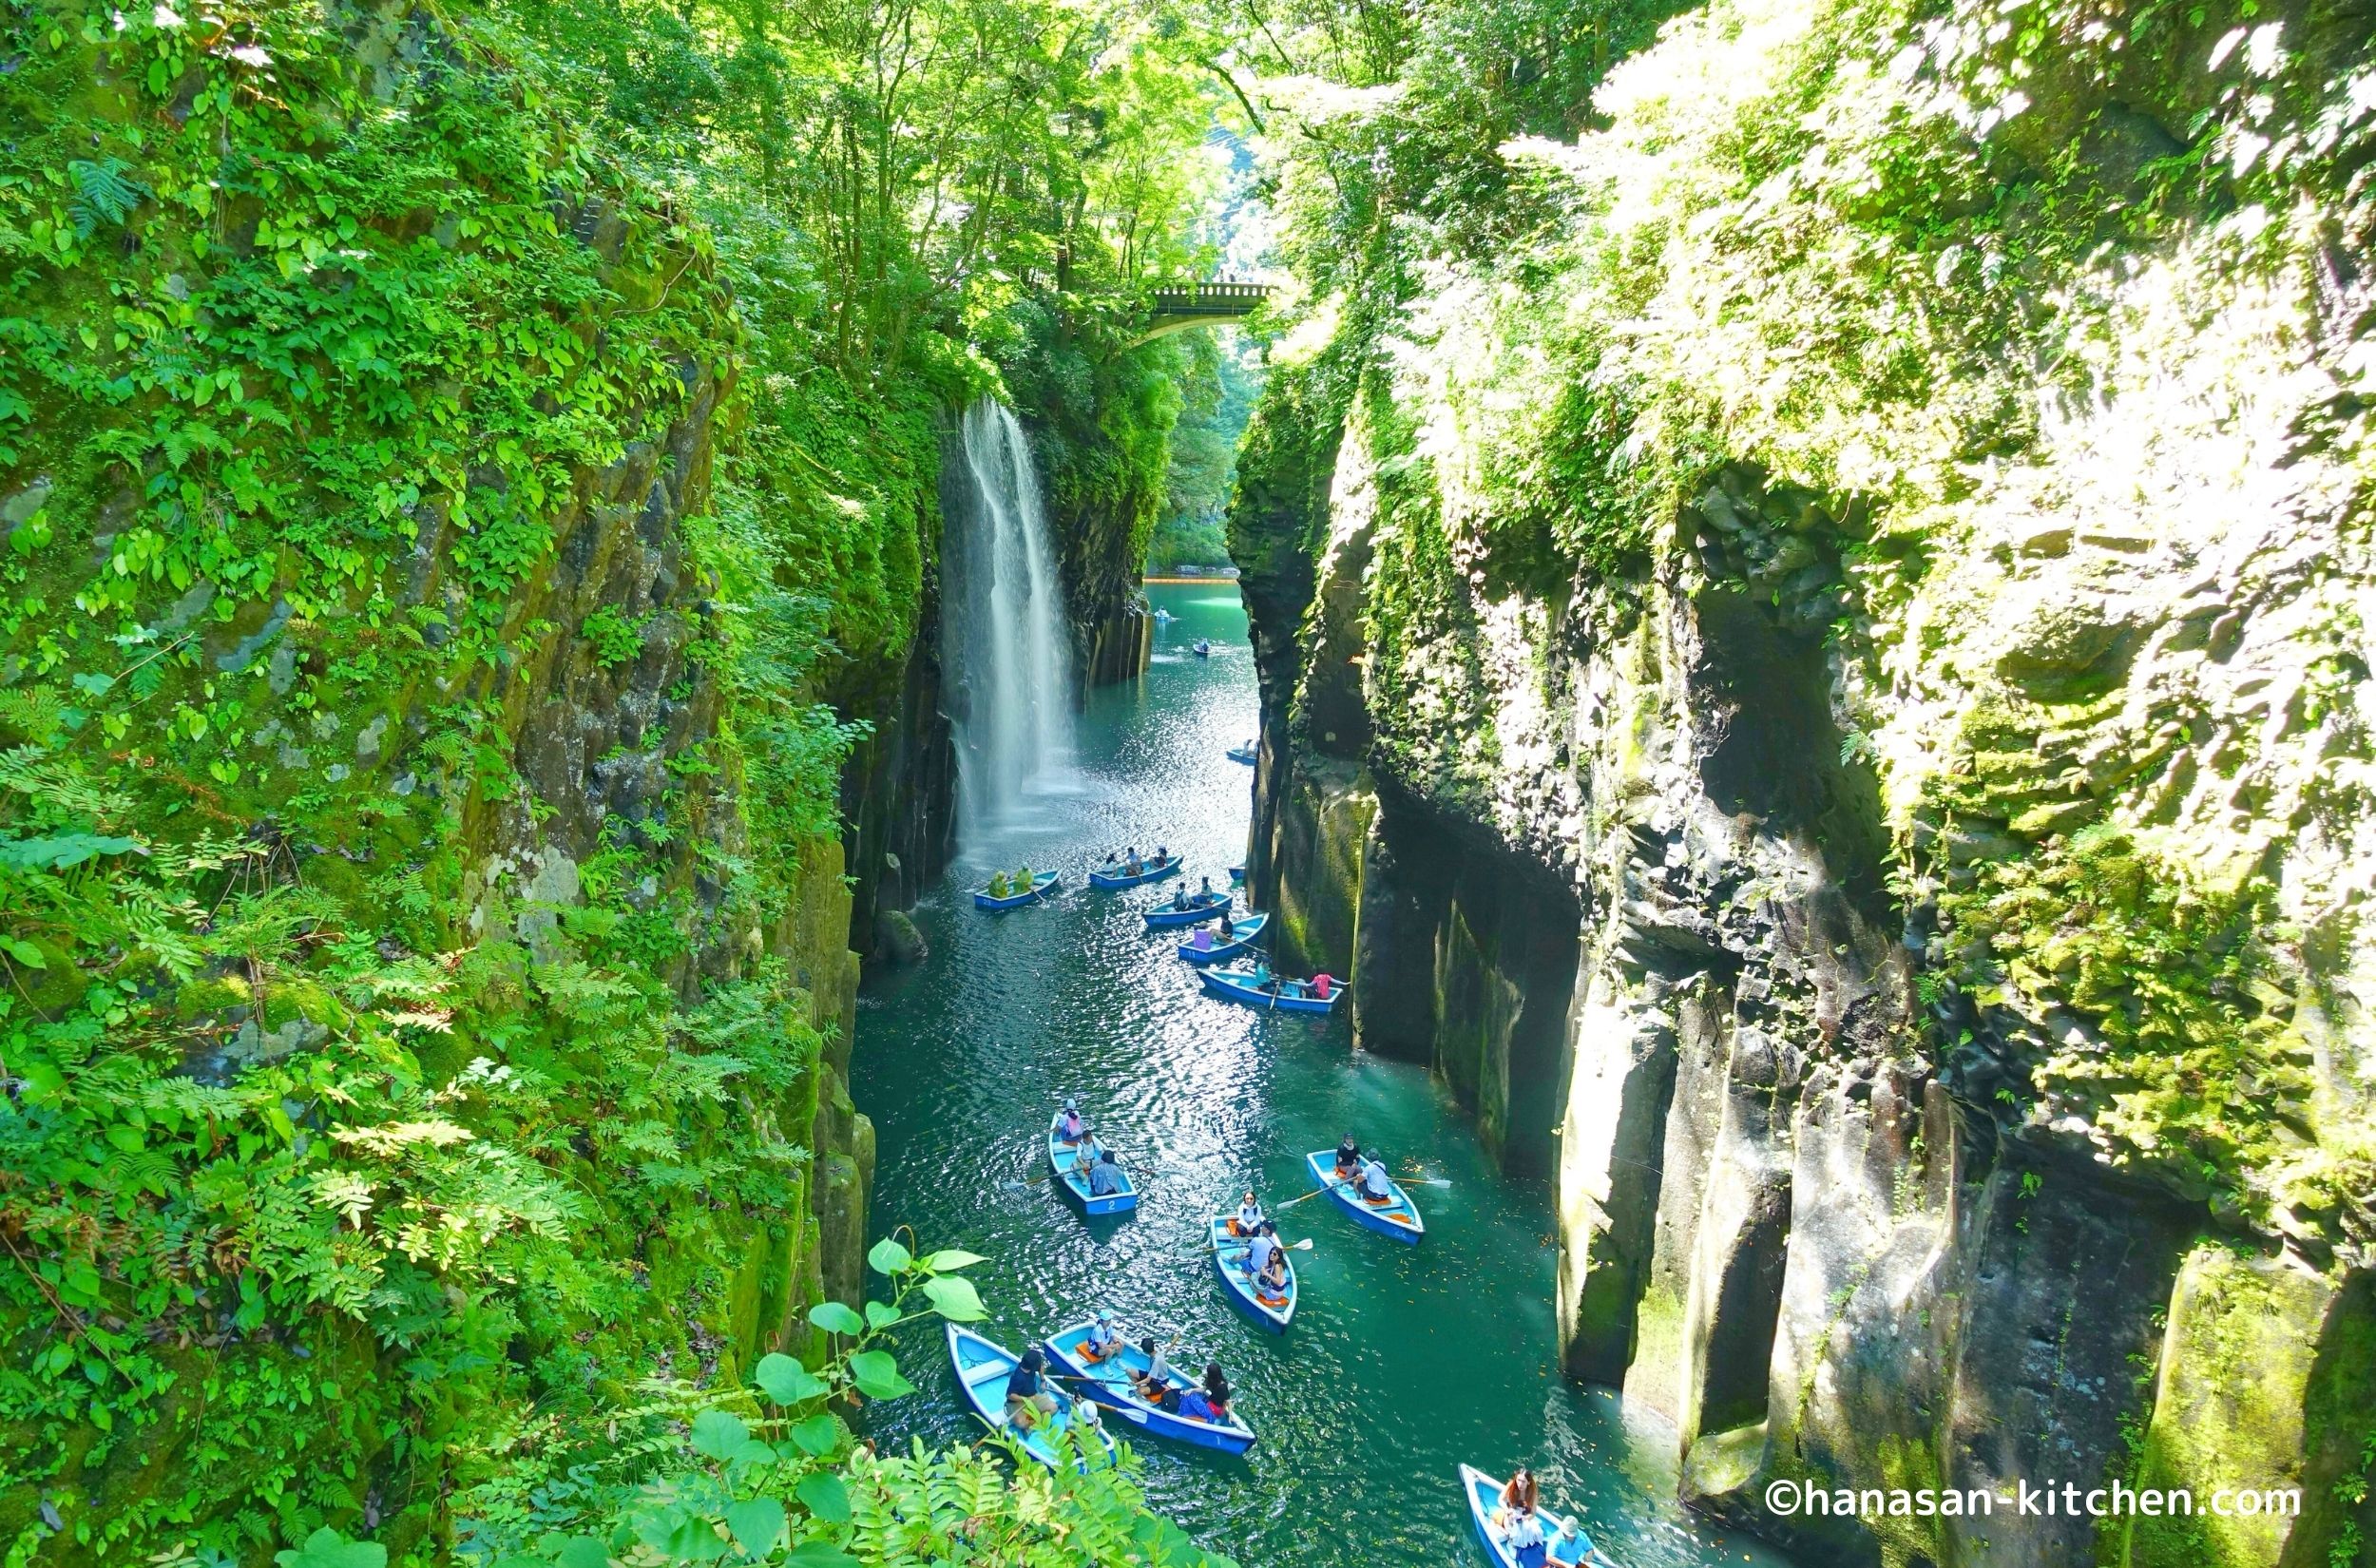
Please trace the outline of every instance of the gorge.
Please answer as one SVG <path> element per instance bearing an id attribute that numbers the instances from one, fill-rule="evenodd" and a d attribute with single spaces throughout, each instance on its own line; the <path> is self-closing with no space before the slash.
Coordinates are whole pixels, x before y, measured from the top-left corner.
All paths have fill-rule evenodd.
<path id="1" fill-rule="evenodd" d="M 6 1566 L 1036 1562 L 1484 1560 L 1441 1477 L 1351 1466 L 1367 1401 L 1417 1390 L 1374 1426 L 1533 1463 L 1634 1560 L 2326 1568 L 2376 1561 L 2376 947 L 2366 931 L 2375 855 L 2375 64 L 2365 5 L 2049 0 L 1109 4 L 1102 0 L 496 0 L 141 7 L 0 4 L 0 1539 Z M 1114 1277 L 1217 1339 L 1170 1245 L 1216 1183 L 1289 1179 L 1269 1145 L 1363 1114 L 1452 1174 L 1444 1253 L 1314 1259 L 1339 1308 L 1273 1361 L 1280 1469 L 1038 1473 L 963 1439 L 917 1320 L 1062 1308 Z M 946 902 L 1012 848 L 1078 867 L 1134 834 L 1232 856 L 1243 811 L 1248 889 L 1282 970 L 1351 976 L 1334 1035 L 1171 1008 L 1177 965 L 1116 904 L 978 936 Z M 1093 1235 L 930 1116 L 1002 1114 L 1027 1144 L 1050 1097 L 1088 1083 L 1143 1118 L 1171 1169 L 1137 1232 Z M 1178 679 L 1140 583 L 1159 522 L 1190 540 L 1223 499 L 1248 641 L 1210 605 L 1220 660 Z M 1893 1515 L 1888 1494 L 2057 1484 L 2291 1492 L 2298 1515 Z M 1247 354 L 1149 327 L 1158 290 L 1257 268 Z M 1775 1482 L 1880 1492 L 1864 1520 L 1777 1511 Z M 1322 1527 L 1389 1480 L 1426 1497 L 1404 1517 Z M 1434 1334 L 1422 1369 L 1371 1366 L 1380 1337 Z M 1207 754 L 1259 727 L 1254 779 Z"/>

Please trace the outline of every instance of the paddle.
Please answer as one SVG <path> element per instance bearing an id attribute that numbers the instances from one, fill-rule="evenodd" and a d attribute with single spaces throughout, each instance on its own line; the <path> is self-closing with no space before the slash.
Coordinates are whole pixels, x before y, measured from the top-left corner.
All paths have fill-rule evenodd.
<path id="1" fill-rule="evenodd" d="M 1273 1211 L 1274 1214 L 1332 1191 L 1350 1189 L 1351 1181 L 1332 1181 L 1307 1194 L 1280 1204 Z"/>
<path id="2" fill-rule="evenodd" d="M 1250 1237 L 1248 1242 L 1242 1243 L 1234 1240 L 1229 1243 L 1209 1243 L 1200 1249 L 1201 1253 L 1210 1253 L 1224 1250 L 1246 1251 L 1250 1245 Z M 1292 1243 L 1279 1243 L 1281 1250 L 1291 1252 L 1309 1252 L 1314 1249 L 1313 1238 L 1307 1237 Z"/>

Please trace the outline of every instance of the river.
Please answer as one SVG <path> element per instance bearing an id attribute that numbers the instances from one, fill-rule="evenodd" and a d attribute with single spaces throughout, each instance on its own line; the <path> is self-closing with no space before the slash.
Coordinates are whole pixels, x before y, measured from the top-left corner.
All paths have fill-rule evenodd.
<path id="1" fill-rule="evenodd" d="M 874 1233 L 909 1226 L 927 1246 L 965 1246 L 995 1260 L 977 1269 L 991 1337 L 1016 1349 L 1101 1305 L 1183 1337 L 1177 1359 L 1223 1363 L 1259 1443 L 1240 1460 L 1151 1440 L 1139 1445 L 1149 1498 L 1208 1548 L 1266 1568 L 1339 1568 L 1393 1563 L 1484 1565 L 1455 1477 L 1463 1461 L 1499 1474 L 1531 1463 L 1552 1506 L 1579 1513 L 1602 1548 L 1630 1568 L 1784 1563 L 1753 1539 L 1685 1515 L 1674 1501 L 1673 1429 L 1556 1375 L 1550 1188 L 1497 1174 L 1458 1107 L 1423 1069 L 1351 1052 L 1348 1021 L 1265 1014 L 1203 997 L 1167 933 L 1146 933 L 1138 915 L 1171 887 L 1088 893 L 1083 870 L 1110 848 L 1167 844 L 1218 887 L 1245 851 L 1251 771 L 1222 754 L 1255 733 L 1257 701 L 1244 614 L 1233 584 L 1151 588 L 1177 621 L 1158 628 L 1153 666 L 1140 682 L 1091 691 L 1078 729 L 1078 769 L 1064 787 L 1031 795 L 968 851 L 914 914 L 931 950 L 922 966 L 874 975 L 860 999 L 853 1092 L 879 1131 Z M 1251 1183 L 1271 1205 L 1309 1190 L 1302 1158 L 1348 1131 L 1452 1183 L 1417 1191 L 1428 1233 L 1415 1249 L 1358 1229 L 1325 1198 L 1285 1212 L 1281 1232 L 1317 1243 L 1295 1259 L 1302 1289 L 1294 1323 L 1283 1339 L 1259 1332 L 1228 1307 L 1199 1248 L 1209 1216 Z M 1137 1156 L 1146 1195 L 1137 1214 L 1088 1222 L 1044 1180 L 1045 1121 L 1068 1094 L 1125 1154 Z M 916 1329 L 901 1356 L 921 1392 L 874 1412 L 872 1435 L 899 1444 L 976 1438 L 938 1339 Z M 975 912 L 967 894 L 997 864 L 1062 870 L 1069 894 L 1052 905 L 995 916 Z M 1188 651 L 1198 635 L 1216 644 L 1210 660 Z"/>

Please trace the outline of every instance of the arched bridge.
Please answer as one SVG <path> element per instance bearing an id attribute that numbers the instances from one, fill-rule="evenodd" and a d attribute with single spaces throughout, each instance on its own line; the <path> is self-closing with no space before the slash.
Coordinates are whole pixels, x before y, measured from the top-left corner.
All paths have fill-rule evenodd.
<path id="1" fill-rule="evenodd" d="M 1243 319 L 1274 294 L 1274 285 L 1245 282 L 1202 282 L 1158 289 L 1153 296 L 1152 325 L 1134 341 L 1132 347 L 1191 327 Z"/>

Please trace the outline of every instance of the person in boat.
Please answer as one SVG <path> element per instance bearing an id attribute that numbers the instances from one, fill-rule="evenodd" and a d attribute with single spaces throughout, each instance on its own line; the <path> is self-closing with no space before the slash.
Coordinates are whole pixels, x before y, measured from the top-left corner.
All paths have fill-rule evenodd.
<path id="1" fill-rule="evenodd" d="M 1371 1150 L 1363 1164 L 1356 1186 L 1357 1195 L 1366 1202 L 1381 1206 L 1391 1201 L 1390 1178 L 1377 1153 Z"/>
<path id="2" fill-rule="evenodd" d="M 1210 875 L 1200 876 L 1200 887 L 1198 896 L 1198 903 L 1207 905 L 1214 902 L 1217 896 L 1212 887 Z"/>
<path id="3" fill-rule="evenodd" d="M 1088 1329 L 1081 1350 L 1082 1359 L 1092 1365 L 1100 1364 L 1121 1352 L 1124 1343 L 1114 1324 L 1111 1311 L 1100 1310 Z"/>
<path id="4" fill-rule="evenodd" d="M 1335 1175 L 1341 1179 L 1350 1180 L 1359 1173 L 1362 1165 L 1362 1150 L 1353 1134 L 1349 1131 L 1336 1149 L 1334 1158 Z"/>
<path id="5" fill-rule="evenodd" d="M 1008 1377 L 1005 1415 L 1007 1422 L 1021 1431 L 1028 1431 L 1057 1410 L 1057 1401 L 1046 1386 L 1044 1358 L 1037 1348 L 1025 1349 Z"/>
<path id="6" fill-rule="evenodd" d="M 1086 1125 L 1078 1110 L 1076 1103 L 1068 1100 L 1063 1106 L 1058 1128 L 1059 1141 L 1065 1145 L 1078 1145 L 1086 1134 Z"/>
<path id="7" fill-rule="evenodd" d="M 1314 976 L 1311 983 L 1312 992 L 1315 999 L 1324 1002 L 1330 1000 L 1335 984 L 1332 977 L 1323 970 Z"/>
<path id="8" fill-rule="evenodd" d="M 1170 859 L 1167 847 L 1159 843 L 1152 862 L 1153 866 L 1159 869 L 1167 865 Z"/>
<path id="9" fill-rule="evenodd" d="M 1273 1256 L 1279 1251 L 1274 1230 L 1269 1221 L 1265 1220 L 1258 1224 L 1250 1243 L 1247 1262 L 1248 1273 L 1257 1275 L 1266 1270 Z"/>
<path id="10" fill-rule="evenodd" d="M 1205 1396 L 1215 1412 L 1215 1420 L 1227 1420 L 1232 1389 L 1218 1362 L 1208 1363 L 1204 1372 L 1202 1386 Z"/>
<path id="11" fill-rule="evenodd" d="M 1229 1217 L 1229 1232 L 1234 1236 L 1252 1236 L 1265 1224 L 1264 1216 L 1254 1191 L 1248 1190 L 1244 1195 L 1238 1210 Z"/>
<path id="12" fill-rule="evenodd" d="M 1004 870 L 993 873 L 987 887 L 988 895 L 995 899 L 1008 897 L 1008 879 Z"/>
<path id="13" fill-rule="evenodd" d="M 1172 1403 L 1167 1404 L 1166 1408 L 1185 1419 L 1210 1423 L 1218 1420 L 1218 1413 L 1202 1388 L 1193 1386 L 1184 1391 L 1172 1390 Z"/>
<path id="14" fill-rule="evenodd" d="M 1185 911 L 1192 908 L 1187 890 L 1183 885 L 1176 889 L 1170 907 L 1176 911 Z"/>
<path id="15" fill-rule="evenodd" d="M 1126 1182 L 1111 1150 L 1101 1150 L 1088 1174 L 1088 1186 L 1091 1196 L 1103 1196 L 1119 1195 L 1125 1190 Z"/>
<path id="16" fill-rule="evenodd" d="M 1539 1484 L 1528 1468 L 1520 1466 L 1504 1485 L 1500 1493 L 1497 1521 L 1522 1508 L 1531 1511 L 1540 1508 Z"/>
<path id="17" fill-rule="evenodd" d="M 1135 877 L 1142 874 L 1144 868 L 1134 845 L 1128 851 L 1123 864 L 1123 872 L 1125 876 Z"/>
<path id="18" fill-rule="evenodd" d="M 1131 1370 L 1130 1375 L 1134 1392 L 1150 1403 L 1159 1403 L 1160 1394 L 1170 1386 L 1172 1368 L 1164 1350 L 1151 1334 L 1142 1337 L 1139 1348 L 1148 1357 L 1149 1365 L 1145 1371 Z"/>
<path id="19" fill-rule="evenodd" d="M 1225 907 L 1217 921 L 1218 934 L 1224 943 L 1236 941 L 1236 927 L 1233 915 Z"/>
<path id="20" fill-rule="evenodd" d="M 1544 1568 L 1548 1560 L 1549 1541 L 1540 1513 L 1532 1506 L 1510 1511 L 1503 1529 L 1504 1539 L 1518 1568 Z"/>
<path id="21" fill-rule="evenodd" d="M 1034 874 L 1026 864 L 1016 871 L 1010 881 L 1014 893 L 1021 894 L 1030 891 L 1034 885 Z"/>
<path id="22" fill-rule="evenodd" d="M 1254 1284 L 1256 1299 L 1265 1306 L 1276 1310 L 1287 1305 L 1288 1276 L 1284 1248 L 1273 1252 L 1267 1269 L 1255 1276 Z"/>

